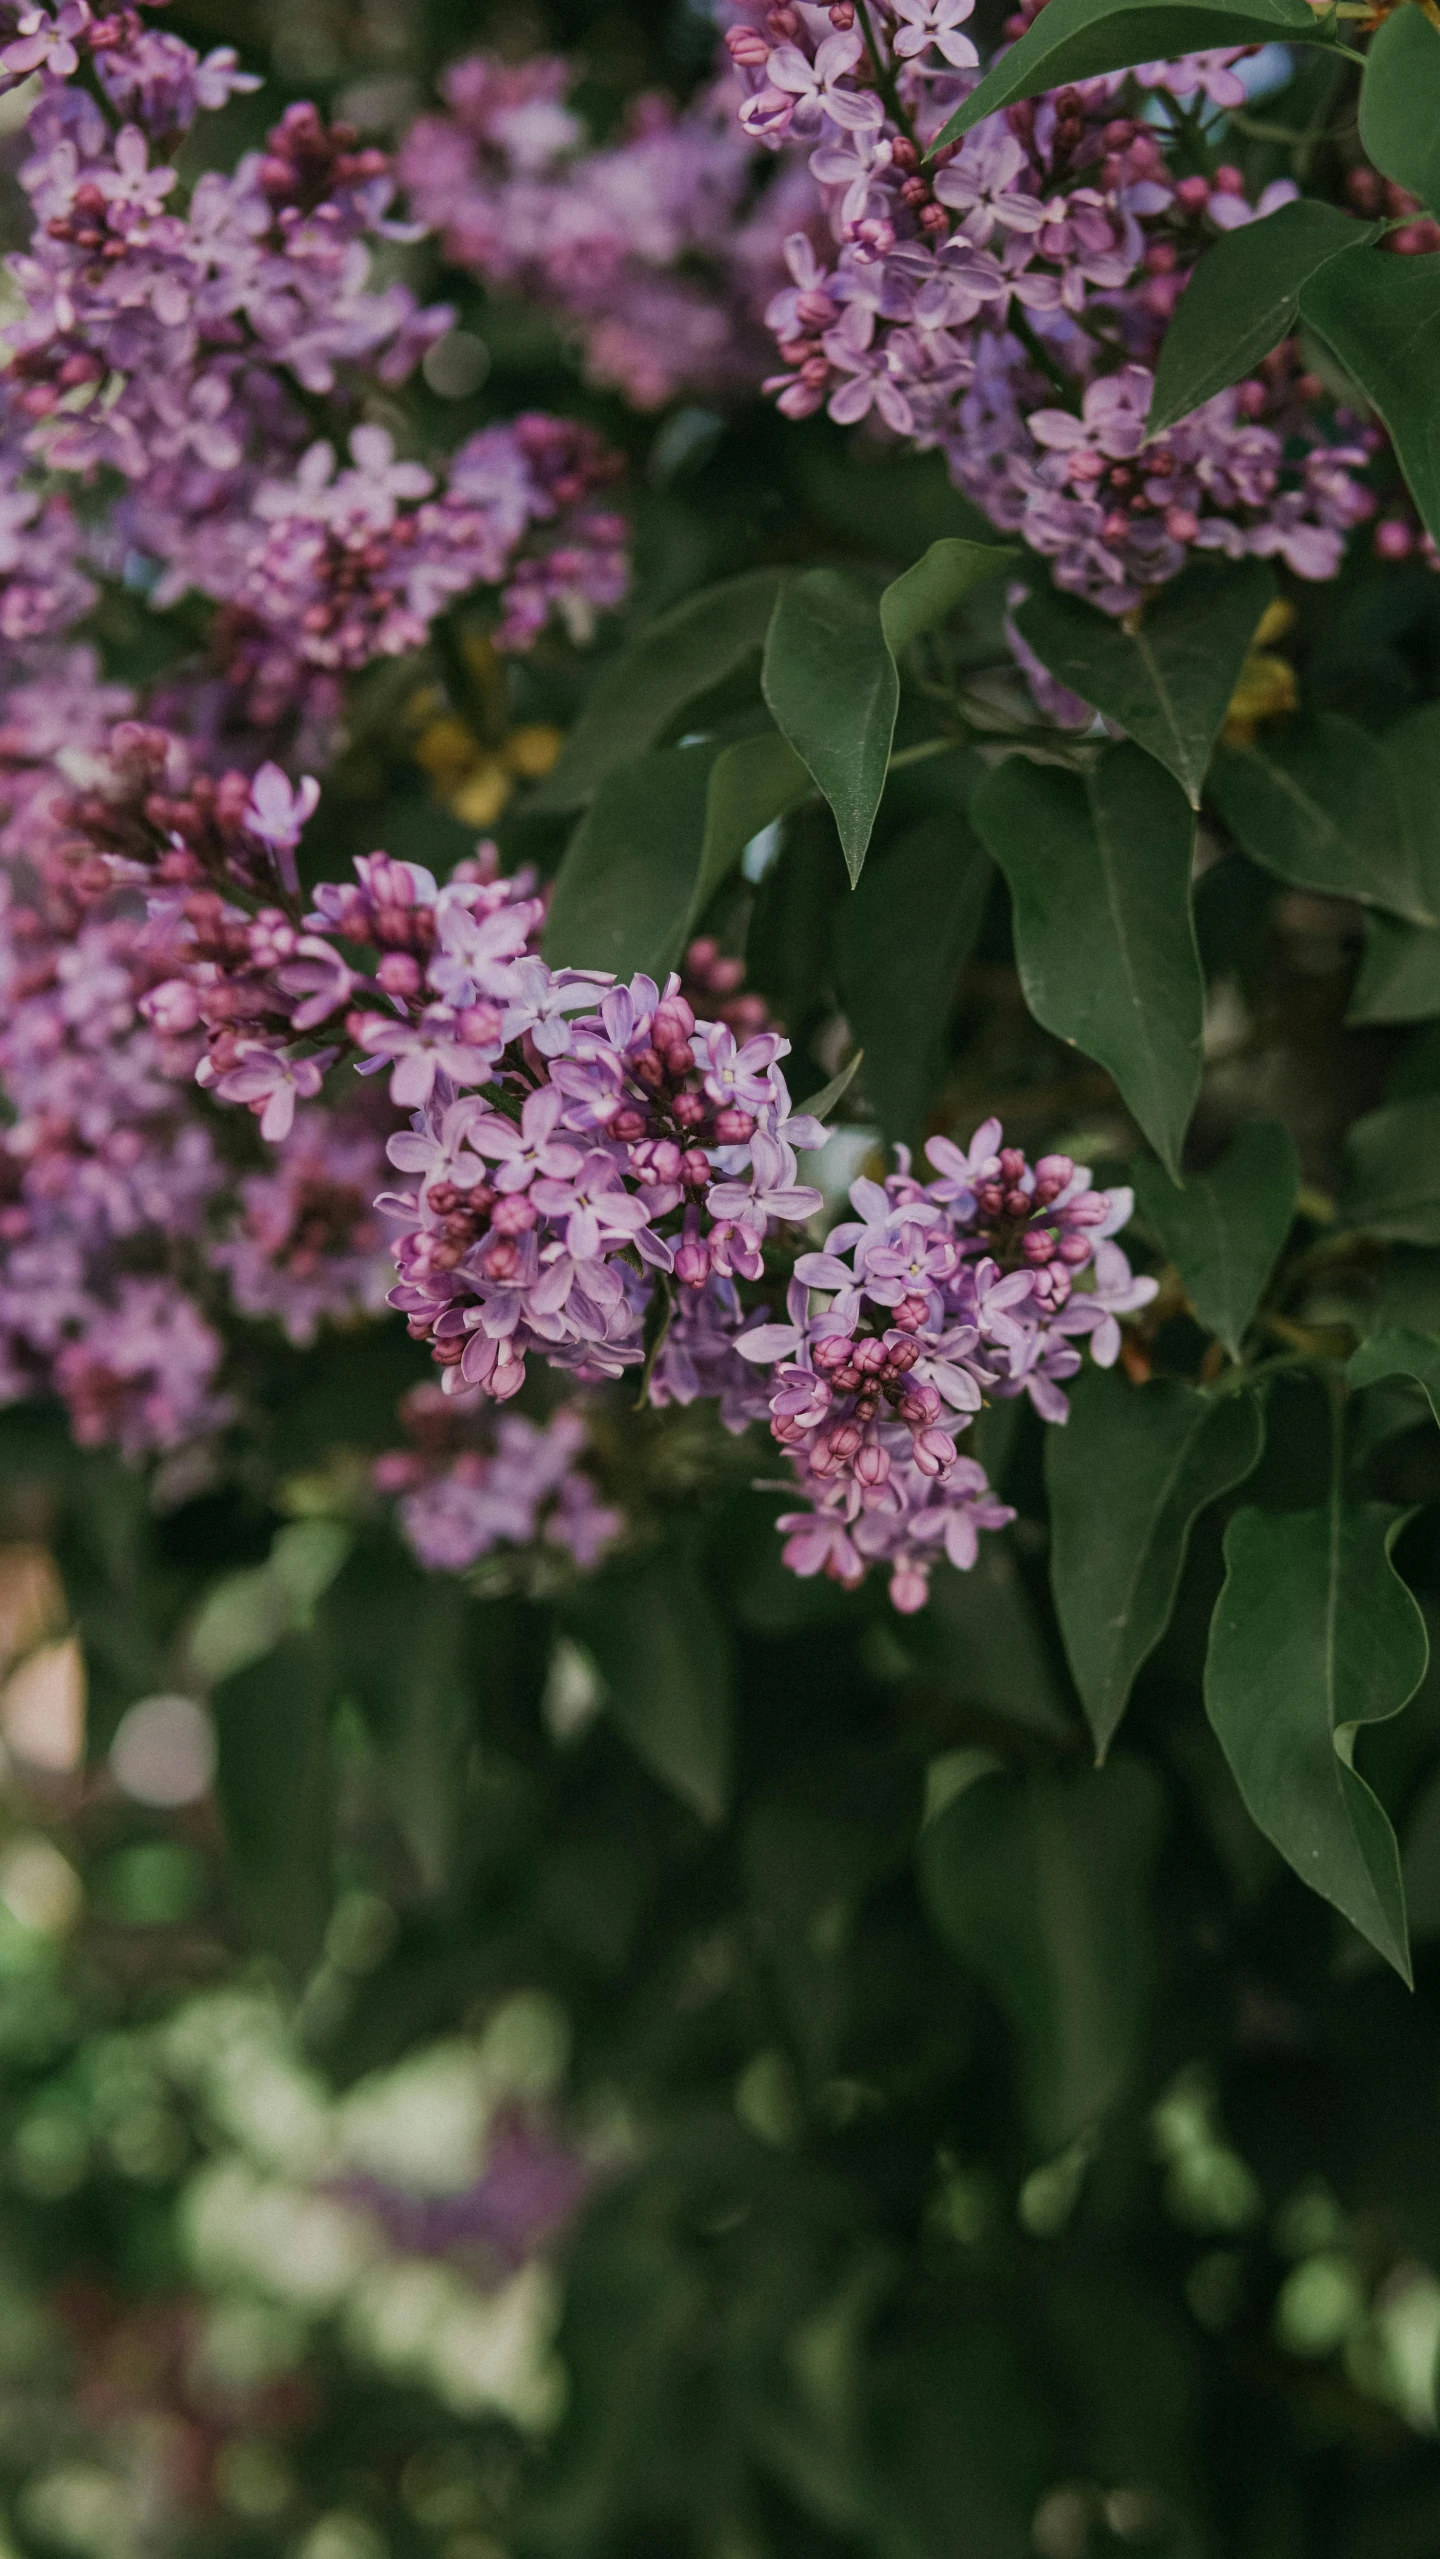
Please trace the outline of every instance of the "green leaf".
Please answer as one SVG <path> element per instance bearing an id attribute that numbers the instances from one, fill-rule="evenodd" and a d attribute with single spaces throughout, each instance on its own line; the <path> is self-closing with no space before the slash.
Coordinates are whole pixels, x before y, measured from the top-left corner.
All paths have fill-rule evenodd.
<path id="1" fill-rule="evenodd" d="M 1440 254 L 1404 257 L 1358 246 L 1327 264 L 1301 289 L 1300 316 L 1327 342 L 1387 428 L 1419 512 L 1429 531 L 1440 539 Z"/>
<path id="2" fill-rule="evenodd" d="M 705 829 L 709 780 L 718 750 L 712 744 L 658 751 L 609 773 L 570 840 L 558 871 L 543 944 L 549 964 L 607 969 L 623 980 L 642 970 L 660 979 L 678 956 L 696 888 Z"/>
<path id="3" fill-rule="evenodd" d="M 983 1776 L 948 1803 L 923 1832 L 918 1855 L 922 1885 L 937 1931 L 954 1953 L 978 1974 L 1009 2017 L 1019 2037 L 1028 2124 L 1035 2150 L 1050 2157 L 1098 2120 L 1119 2095 L 1133 2067 L 1149 1995 L 1148 1893 L 1163 1821 L 1159 1787 L 1142 1764 L 1126 1760 L 1076 1778 Z"/>
<path id="4" fill-rule="evenodd" d="M 1272 1122 L 1255 1122 L 1241 1129 L 1225 1156 L 1206 1174 L 1190 1174 L 1178 1191 L 1151 1163 L 1139 1161 L 1132 1167 L 1138 1203 L 1179 1272 L 1199 1320 L 1235 1358 L 1292 1223 L 1299 1186 L 1299 1167 L 1293 1143 L 1285 1130 Z"/>
<path id="5" fill-rule="evenodd" d="M 1417 1022 L 1440 1016 L 1440 929 L 1415 926 L 1377 911 L 1366 917 L 1364 952 L 1346 1014 L 1346 1024 Z"/>
<path id="6" fill-rule="evenodd" d="M 726 1630 L 706 1587 L 694 1569 L 671 1553 L 644 1570 L 609 1573 L 576 1609 L 576 1626 L 598 1663 L 606 1685 L 608 1714 L 646 1768 L 707 1824 L 719 1824 L 728 1808 L 731 1781 L 732 1709 Z"/>
<path id="7" fill-rule="evenodd" d="M 817 567 L 788 583 L 777 599 L 765 646 L 761 689 L 778 726 L 807 767 L 835 816 L 851 884 L 859 879 L 888 772 L 899 694 L 897 652 L 927 628 L 933 627 L 973 587 L 1016 556 L 1013 549 L 945 537 L 879 595 L 868 581 L 844 570 Z"/>
<path id="8" fill-rule="evenodd" d="M 1360 142 L 1375 166 L 1434 210 L 1440 206 L 1440 36 L 1421 6 L 1398 6 L 1381 24 L 1369 47 L 1359 106 Z"/>
<path id="9" fill-rule="evenodd" d="M 1139 748 L 1110 747 L 1083 776 L 1013 757 L 988 774 L 971 801 L 975 825 L 1010 882 L 1021 980 L 1029 1007 L 1043 1025 L 1107 1067 L 1139 1125 L 1177 1180 L 1180 1148 L 1199 1087 L 1203 989 L 1189 898 L 1194 818 L 1177 786 Z"/>
<path id="10" fill-rule="evenodd" d="M 1132 1389 L 1117 1373 L 1089 1369 L 1072 1386 L 1070 1422 L 1046 1434 L 1046 1478 L 1051 1520 L 1051 1580 L 1066 1651 L 1101 1763 L 1118 1727 L 1139 1669 L 1165 1631 L 1174 1605 L 1192 1525 L 1203 1509 L 1250 1474 L 1261 1453 L 1262 1429 L 1258 1402 L 1248 1394 L 1211 1395 L 1167 1380 Z"/>
<path id="11" fill-rule="evenodd" d="M 1385 733 L 1379 743 L 1387 767 L 1420 900 L 1428 916 L 1440 920 L 1440 703 L 1431 702 L 1404 714 Z"/>
<path id="12" fill-rule="evenodd" d="M 887 773 L 899 696 L 898 673 L 881 624 L 877 600 L 858 579 L 838 569 L 812 569 L 782 590 L 769 627 L 761 686 L 776 723 L 804 762 L 833 811 L 852 885 L 859 876 Z"/>
<path id="13" fill-rule="evenodd" d="M 1409 1983 L 1411 1976 L 1398 1848 L 1387 1815 L 1353 1764 L 1358 1729 L 1397 1714 L 1414 1694 L 1427 1668 L 1428 1642 L 1423 1614 L 1390 1563 L 1391 1548 L 1403 1515 L 1381 1505 L 1345 1506 L 1338 1469 L 1332 1499 L 1326 1508 L 1291 1514 L 1244 1509 L 1231 1521 L 1225 1540 L 1226 1578 L 1212 1623 L 1205 1679 L 1206 1709 L 1253 1820 L 1307 1884 L 1337 1907 Z"/>
<path id="14" fill-rule="evenodd" d="M 688 704 L 725 680 L 761 649 L 781 581 L 780 571 L 765 569 L 748 572 L 691 596 L 656 620 L 596 681 L 556 765 L 528 806 L 535 810 L 561 812 L 584 805 L 610 773 L 654 747 Z"/>
<path id="15" fill-rule="evenodd" d="M 1346 1180 L 1338 1207 L 1343 1223 L 1395 1241 L 1423 1245 L 1440 1244 L 1440 1096 L 1427 1096 L 1389 1104 L 1362 1118 L 1351 1130 L 1346 1145 Z"/>
<path id="16" fill-rule="evenodd" d="M 1440 1340 L 1406 1327 L 1392 1327 L 1369 1338 L 1351 1358 L 1346 1369 L 1347 1382 L 1357 1389 L 1398 1376 L 1410 1377 L 1422 1387 L 1434 1418 L 1440 1423 Z"/>
<path id="17" fill-rule="evenodd" d="M 836 1107 L 853 1082 L 863 1062 L 864 1049 L 857 1049 L 845 1065 L 818 1091 L 798 1106 L 800 1113 L 824 1121 Z"/>
<path id="18" fill-rule="evenodd" d="M 1006 1533 L 983 1536 L 975 1565 L 963 1573 L 943 1563 L 933 1575 L 928 1605 L 896 1628 L 898 1638 L 942 1696 L 1050 1739 L 1072 1745 L 1077 1737 L 1073 1710 L 1065 1697 L 1050 1644 Z M 991 1470 L 988 1453 L 966 1445 Z"/>
<path id="19" fill-rule="evenodd" d="M 293 1523 L 277 1531 L 266 1564 L 223 1577 L 207 1594 L 190 1629 L 187 1648 L 192 1673 L 202 1682 L 220 1681 L 263 1658 L 286 1634 L 309 1627 L 315 1605 L 343 1565 L 352 1543 L 349 1529 L 332 1519 L 317 1518 Z"/>
<path id="20" fill-rule="evenodd" d="M 659 978 L 678 961 L 688 937 L 754 834 L 813 795 L 809 773 L 782 736 L 769 730 L 722 747 L 711 741 L 654 753 L 608 774 L 573 834 L 559 869 L 546 928 L 545 948 L 552 965 L 607 967 L 623 980 L 639 970 Z"/>
<path id="21" fill-rule="evenodd" d="M 924 554 L 890 584 L 880 596 L 880 616 L 887 644 L 895 659 L 911 641 L 939 625 L 971 589 L 1023 555 L 1016 546 L 987 544 L 946 536 L 931 543 Z"/>
<path id="22" fill-rule="evenodd" d="M 776 819 L 785 816 L 814 794 L 810 774 L 787 740 L 773 729 L 720 749 L 711 767 L 706 794 L 704 828 L 694 887 L 682 930 L 682 942 L 695 929 L 712 897 L 734 870 L 748 842 Z"/>
<path id="23" fill-rule="evenodd" d="M 1361 223 L 1328 203 L 1306 198 L 1283 206 L 1272 214 L 1222 235 L 1201 257 L 1167 327 L 1156 367 L 1147 431 L 1156 436 L 1245 375 L 1296 327 L 1301 289 L 1332 259 L 1352 247 L 1364 247 L 1378 237 L 1381 225 Z"/>
<path id="24" fill-rule="evenodd" d="M 987 854 L 959 812 L 923 820 L 876 856 L 837 918 L 835 954 L 841 1005 L 866 1054 L 865 1087 L 888 1137 L 915 1138 L 942 1064 L 943 1046 L 962 970 L 978 934 L 992 872 Z"/>
<path id="25" fill-rule="evenodd" d="M 485 1673 L 484 1697 L 498 1684 L 505 1660 L 494 1629 L 494 1609 L 478 1609 L 458 1577 L 422 1572 L 396 1543 L 362 1545 L 332 1589 L 323 1614 L 337 1691 L 357 1708 L 380 1764 L 385 1803 L 428 1891 L 441 1891 L 451 1878 L 467 1815 L 466 1770 L 474 1747 L 483 1687 L 466 1655 L 467 1622 L 486 1621 L 486 1638 L 479 1650 Z"/>
<path id="26" fill-rule="evenodd" d="M 1378 906 L 1424 924 L 1440 921 L 1431 906 L 1432 890 L 1406 828 L 1390 761 L 1378 740 L 1344 716 L 1327 712 L 1306 716 L 1282 729 L 1269 730 L 1249 748 L 1220 748 L 1211 770 L 1209 791 L 1232 834 L 1253 861 L 1293 885 Z"/>
<path id="27" fill-rule="evenodd" d="M 930 145 L 929 157 L 1008 104 L 1055 87 L 1131 66 L 1229 46 L 1328 41 L 1304 0 L 1048 0 L 1048 5 L 1015 44 L 1008 48 Z"/>
<path id="28" fill-rule="evenodd" d="M 1274 574 L 1263 561 L 1247 561 L 1230 568 L 1196 564 L 1124 623 L 1056 589 L 1032 594 L 1014 616 L 1025 639 L 1058 680 L 1114 721 L 1174 776 L 1197 811 L 1210 758 L 1259 623 L 1275 594 Z"/>
<path id="29" fill-rule="evenodd" d="M 260 1944 L 280 1957 L 297 1979 L 307 1974 L 319 1952 L 330 1910 L 329 1830 L 332 1783 L 328 1737 L 328 1699 L 321 1648 L 314 1636 L 289 1634 L 263 1658 L 221 1680 L 210 1694 L 218 1747 L 216 1795 L 250 1930 Z"/>

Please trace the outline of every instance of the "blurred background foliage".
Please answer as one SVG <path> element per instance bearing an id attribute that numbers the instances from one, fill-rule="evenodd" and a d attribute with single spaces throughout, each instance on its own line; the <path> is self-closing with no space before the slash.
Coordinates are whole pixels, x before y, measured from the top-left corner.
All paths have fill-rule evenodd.
<path id="1" fill-rule="evenodd" d="M 1248 1825 L 1200 1706 L 1204 1630 L 1220 1581 L 1219 1526 L 1205 1522 L 1113 1767 L 1094 1775 L 1048 1592 L 1039 1424 L 1013 1404 L 983 1418 L 981 1455 L 1019 1517 L 920 1617 L 784 1573 L 752 1458 L 703 1420 L 614 1419 L 605 1456 L 636 1525 L 619 1562 L 591 1583 L 430 1579 L 403 1555 L 365 1487 L 423 1352 L 380 1328 L 294 1355 L 255 1337 L 245 1460 L 221 1480 L 142 1479 L 29 1410 L 0 1418 L 0 2467 L 12 2550 L 98 2559 L 187 2550 L 319 2559 L 773 2559 L 1426 2558 L 1440 2547 L 1440 1672 L 1366 1760 L 1404 1841 L 1419 1985 L 1411 1997 Z M 629 453 L 640 572 L 628 626 L 748 563 L 843 554 L 893 567 L 974 521 L 939 469 L 762 410 L 633 412 L 589 387 L 548 321 L 430 271 L 459 307 L 448 363 L 429 364 L 423 425 L 441 443 L 539 400 L 588 416 Z M 1354 908 L 1275 888 L 1217 844 L 1199 896 L 1211 1008 L 1201 1150 L 1262 1107 L 1301 1139 L 1312 1240 L 1288 1319 L 1340 1324 L 1384 1287 L 1390 1319 L 1440 1325 L 1437 1255 L 1326 1261 L 1338 1129 L 1369 1103 L 1440 1091 L 1434 1033 L 1341 1027 L 1359 945 Z M 688 89 L 709 67 L 713 33 L 701 9 L 219 0 L 171 12 L 192 42 L 233 41 L 276 85 L 209 121 L 205 149 L 226 162 L 291 95 L 393 136 L 458 48 L 572 50 L 597 131 L 649 83 Z M 542 647 L 491 694 L 482 751 L 380 673 L 327 799 L 326 869 L 375 844 L 440 867 L 497 822 L 509 856 L 553 860 L 563 829 L 510 803 L 576 711 L 575 656 Z M 1004 898 L 990 894 L 954 1005 L 919 1060 L 909 1017 L 866 1036 L 868 1101 L 888 1130 L 1004 1115 L 1010 1134 L 1118 1171 L 1134 1139 L 1109 1080 L 1035 1026 L 1018 995 Z M 1374 573 L 1360 556 L 1279 633 L 1254 685 L 1380 725 L 1436 690 L 1440 609 L 1433 577 Z M 823 1078 L 838 1013 L 865 1001 L 834 836 L 808 815 L 714 921 Z M 1370 1404 L 1374 1488 L 1411 1508 L 1403 1571 L 1434 1617 L 1440 1470 L 1410 1396 Z M 1317 1386 L 1275 1384 L 1259 1503 L 1293 1509 L 1325 1480 L 1331 1422 Z M 892 790 L 866 886 L 878 900 L 930 816 L 963 823 L 960 750 Z M 936 682 L 983 684 L 1001 651 L 978 610 Z M 860 1121 L 831 1141 L 837 1190 L 875 1143 Z M 111 662 L 154 644 L 112 596 Z"/>

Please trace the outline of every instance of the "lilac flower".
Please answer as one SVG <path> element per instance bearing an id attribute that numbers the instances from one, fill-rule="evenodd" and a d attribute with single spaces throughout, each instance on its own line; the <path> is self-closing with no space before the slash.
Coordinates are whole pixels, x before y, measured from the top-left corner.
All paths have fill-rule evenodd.
<path id="1" fill-rule="evenodd" d="M 312 1099 L 320 1091 L 326 1067 L 339 1052 L 332 1050 L 314 1056 L 294 1055 L 256 1041 L 242 1041 L 236 1050 L 238 1064 L 215 1079 L 215 1089 L 220 1099 L 242 1103 L 259 1117 L 261 1136 L 275 1144 L 290 1134 L 298 1101 Z"/>
<path id="2" fill-rule="evenodd" d="M 770 55 L 765 71 L 769 89 L 782 91 L 795 101 L 791 113 L 794 129 L 801 133 L 817 133 L 825 116 L 842 128 L 861 133 L 875 130 L 883 120 L 883 109 L 873 92 L 845 85 L 862 57 L 862 37 L 853 31 L 827 36 L 817 47 L 812 60 L 793 43 L 781 43 Z"/>
<path id="3" fill-rule="evenodd" d="M 1025 154 L 1017 139 L 997 121 L 985 123 L 967 135 L 955 159 L 937 173 L 933 188 L 938 201 L 962 213 L 961 234 L 981 246 L 990 242 L 996 223 L 1025 234 L 1038 232 L 1045 217 L 1041 202 L 1015 183 L 1027 167 Z"/>
<path id="4" fill-rule="evenodd" d="M 901 23 L 892 43 L 898 59 L 921 59 L 932 45 L 951 69 L 976 68 L 979 58 L 974 42 L 957 32 L 973 14 L 974 0 L 892 0 L 893 14 Z"/>

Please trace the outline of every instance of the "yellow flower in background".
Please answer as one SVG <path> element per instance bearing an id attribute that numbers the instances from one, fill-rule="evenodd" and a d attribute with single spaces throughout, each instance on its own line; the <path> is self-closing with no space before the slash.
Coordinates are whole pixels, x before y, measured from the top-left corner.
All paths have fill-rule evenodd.
<path id="1" fill-rule="evenodd" d="M 464 663 L 474 681 L 477 710 L 474 723 L 449 706 L 441 690 L 428 686 L 411 701 L 411 716 L 418 729 L 414 752 L 417 761 L 429 775 L 438 802 L 464 823 L 484 830 L 500 817 L 518 781 L 539 781 L 555 766 L 564 733 L 550 724 L 532 723 L 509 727 L 504 672 L 489 642 L 468 636 L 463 645 Z"/>
<path id="2" fill-rule="evenodd" d="M 1296 710 L 1300 697 L 1295 672 L 1288 660 L 1274 653 L 1270 644 L 1282 638 L 1295 623 L 1294 607 L 1279 599 L 1268 608 L 1256 630 L 1254 643 L 1245 661 L 1228 710 L 1223 732 L 1225 742 L 1235 747 L 1252 744 L 1259 725 Z"/>

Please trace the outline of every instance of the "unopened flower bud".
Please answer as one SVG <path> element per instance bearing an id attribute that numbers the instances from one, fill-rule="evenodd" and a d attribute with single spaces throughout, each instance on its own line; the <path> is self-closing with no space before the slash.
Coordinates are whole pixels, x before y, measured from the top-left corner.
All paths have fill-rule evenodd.
<path id="1" fill-rule="evenodd" d="M 410 953 L 390 951 L 382 958 L 376 970 L 377 981 L 386 993 L 403 1001 L 411 1000 L 421 992 L 424 984 L 424 974 L 417 960 Z"/>
<path id="2" fill-rule="evenodd" d="M 888 1479 L 890 1472 L 890 1459 L 887 1452 L 874 1441 L 861 1447 L 855 1458 L 853 1470 L 858 1481 L 870 1488 L 877 1487 Z"/>
<path id="3" fill-rule="evenodd" d="M 923 1473 L 935 1478 L 942 1478 L 955 1463 L 957 1452 L 953 1441 L 945 1431 L 932 1427 L 918 1431 L 912 1443 L 912 1456 Z"/>
<path id="4" fill-rule="evenodd" d="M 678 995 L 667 998 L 658 1005 L 652 1020 L 651 1035 L 653 1046 L 663 1054 L 679 1045 L 685 1045 L 687 1066 L 691 1063 L 687 1044 L 695 1028 L 695 1018 L 692 1008 L 683 997 Z"/>
<path id="5" fill-rule="evenodd" d="M 534 1228 L 538 1221 L 538 1211 L 523 1193 L 511 1193 L 498 1200 L 492 1216 L 492 1231 L 503 1237 L 516 1237 Z"/>
<path id="6" fill-rule="evenodd" d="M 685 1237 L 676 1249 L 674 1261 L 674 1275 L 684 1287 L 703 1288 L 710 1275 L 710 1255 L 706 1243 L 697 1235 L 692 1234 Z"/>
<path id="7" fill-rule="evenodd" d="M 731 1107 L 722 1109 L 716 1116 L 715 1131 L 717 1142 L 723 1145 L 736 1145 L 745 1143 L 754 1132 L 755 1122 L 753 1115 L 743 1110 Z"/>

